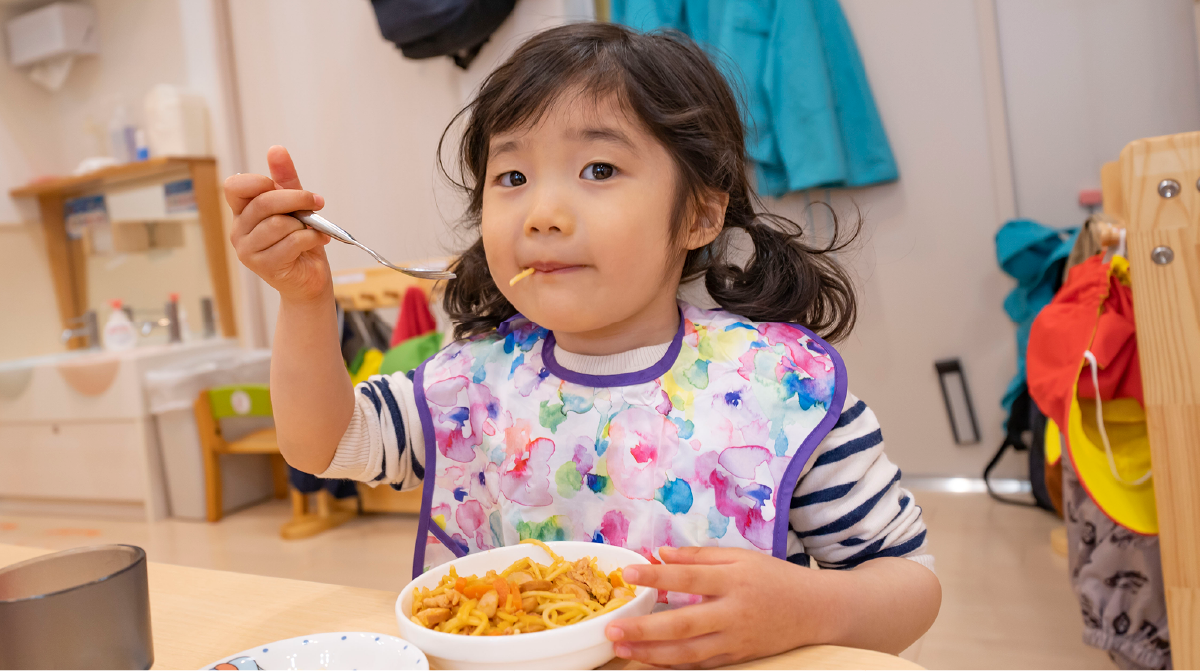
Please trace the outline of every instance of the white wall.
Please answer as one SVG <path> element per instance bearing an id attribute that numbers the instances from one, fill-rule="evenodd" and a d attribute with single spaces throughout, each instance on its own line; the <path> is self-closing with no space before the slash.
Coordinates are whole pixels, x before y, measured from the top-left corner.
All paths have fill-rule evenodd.
<path id="1" fill-rule="evenodd" d="M 1105 162 L 1115 160 L 1126 143 L 1144 137 L 1200 130 L 1200 85 L 1193 0 L 1002 0 L 997 7 L 1019 215 L 1056 227 L 1078 226 L 1087 215 L 1076 203 L 1080 188 L 1099 188 L 1099 168 Z"/>
<path id="2" fill-rule="evenodd" d="M 35 206 L 28 202 L 17 202 L 9 197 L 8 191 L 40 175 L 54 174 L 62 170 L 63 163 L 54 97 L 11 67 L 4 55 L 0 60 L 0 288 L 0 354 L 0 360 L 49 353 L 63 349 L 59 337 L 61 330 L 45 249 Z M 15 7 L 0 7 L 0 21 L 18 13 Z"/>

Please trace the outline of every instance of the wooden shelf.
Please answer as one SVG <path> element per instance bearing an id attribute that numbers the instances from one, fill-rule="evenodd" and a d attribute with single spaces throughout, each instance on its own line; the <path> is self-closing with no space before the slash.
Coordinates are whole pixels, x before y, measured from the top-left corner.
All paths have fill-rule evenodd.
<path id="1" fill-rule="evenodd" d="M 111 166 L 88 173 L 48 179 L 10 190 L 12 198 L 37 198 L 60 317 L 65 329 L 88 309 L 87 254 L 81 239 L 71 239 L 66 233 L 64 208 L 67 200 L 73 197 L 107 191 L 116 187 L 167 181 L 173 178 L 191 178 L 216 309 L 222 336 L 230 338 L 237 336 L 232 289 L 226 259 L 227 236 L 224 227 L 222 192 L 215 159 L 211 157 L 177 157 L 173 156 Z M 83 338 L 74 338 L 67 344 L 71 349 L 84 346 Z"/>
<path id="2" fill-rule="evenodd" d="M 124 183 L 140 181 L 174 173 L 189 171 L 194 164 L 203 163 L 215 165 L 215 159 L 210 157 L 171 157 L 155 157 L 144 161 L 114 165 L 84 174 L 59 177 L 37 182 L 10 190 L 10 196 L 15 198 L 28 197 L 39 197 L 47 195 L 61 195 L 66 196 L 99 189 L 104 189 Z"/>
<path id="3" fill-rule="evenodd" d="M 343 309 L 361 311 L 400 306 L 408 287 L 419 287 L 432 299 L 436 298 L 436 292 L 441 289 L 435 281 L 411 277 L 382 266 L 371 267 L 333 272 L 333 278 L 335 299 Z M 451 259 L 428 259 L 409 263 L 406 265 L 436 266 L 437 263 L 448 263 Z"/>

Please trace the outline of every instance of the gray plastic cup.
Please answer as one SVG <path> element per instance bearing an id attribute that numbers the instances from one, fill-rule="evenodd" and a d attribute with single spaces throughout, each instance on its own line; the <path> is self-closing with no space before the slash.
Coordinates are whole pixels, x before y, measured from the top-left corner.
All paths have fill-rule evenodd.
<path id="1" fill-rule="evenodd" d="M 74 549 L 38 557 L 0 569 L 0 669 L 149 669 L 153 660 L 146 554 L 141 548 L 127 545 L 107 545 Z"/>

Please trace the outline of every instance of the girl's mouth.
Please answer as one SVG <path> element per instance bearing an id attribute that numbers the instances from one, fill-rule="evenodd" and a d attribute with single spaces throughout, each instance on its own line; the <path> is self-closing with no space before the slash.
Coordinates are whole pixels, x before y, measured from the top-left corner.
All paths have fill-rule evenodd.
<path id="1" fill-rule="evenodd" d="M 574 264 L 570 264 L 555 262 L 535 262 L 526 267 L 533 268 L 538 274 L 557 274 L 580 269 L 585 266 Z"/>

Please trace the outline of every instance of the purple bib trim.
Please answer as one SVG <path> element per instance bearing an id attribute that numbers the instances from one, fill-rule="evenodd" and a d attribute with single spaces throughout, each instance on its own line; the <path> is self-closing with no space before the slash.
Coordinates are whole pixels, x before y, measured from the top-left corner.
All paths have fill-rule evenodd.
<path id="1" fill-rule="evenodd" d="M 554 355 L 556 342 L 553 332 L 547 334 L 542 351 L 543 363 L 548 371 L 560 379 L 583 386 L 599 388 L 631 386 L 654 381 L 667 373 L 675 363 L 679 355 L 685 330 L 685 320 L 680 312 L 679 327 L 665 354 L 657 363 L 646 369 L 629 373 L 605 375 L 593 375 L 580 373 L 563 368 Z"/>
<path id="2" fill-rule="evenodd" d="M 414 579 L 423 574 L 427 536 L 430 532 L 459 558 L 467 553 L 432 520 L 431 514 L 433 494 L 436 487 L 436 466 L 437 460 L 436 439 L 428 402 L 425 395 L 424 378 L 425 368 L 432 358 L 420 364 L 414 376 L 414 389 L 415 399 L 424 435 L 425 447 L 425 477 L 422 484 L 422 504 L 417 535 L 418 540 L 414 551 L 413 575 Z"/>
<path id="3" fill-rule="evenodd" d="M 841 415 L 847 393 L 847 372 L 843 361 L 838 351 L 806 327 L 794 324 L 811 338 L 833 361 L 835 372 L 834 396 L 824 417 L 817 426 L 804 440 L 785 471 L 776 495 L 776 513 L 772 554 L 777 558 L 787 560 L 787 532 L 789 527 L 791 499 L 804 468 L 815 450 L 828 434 Z"/>

